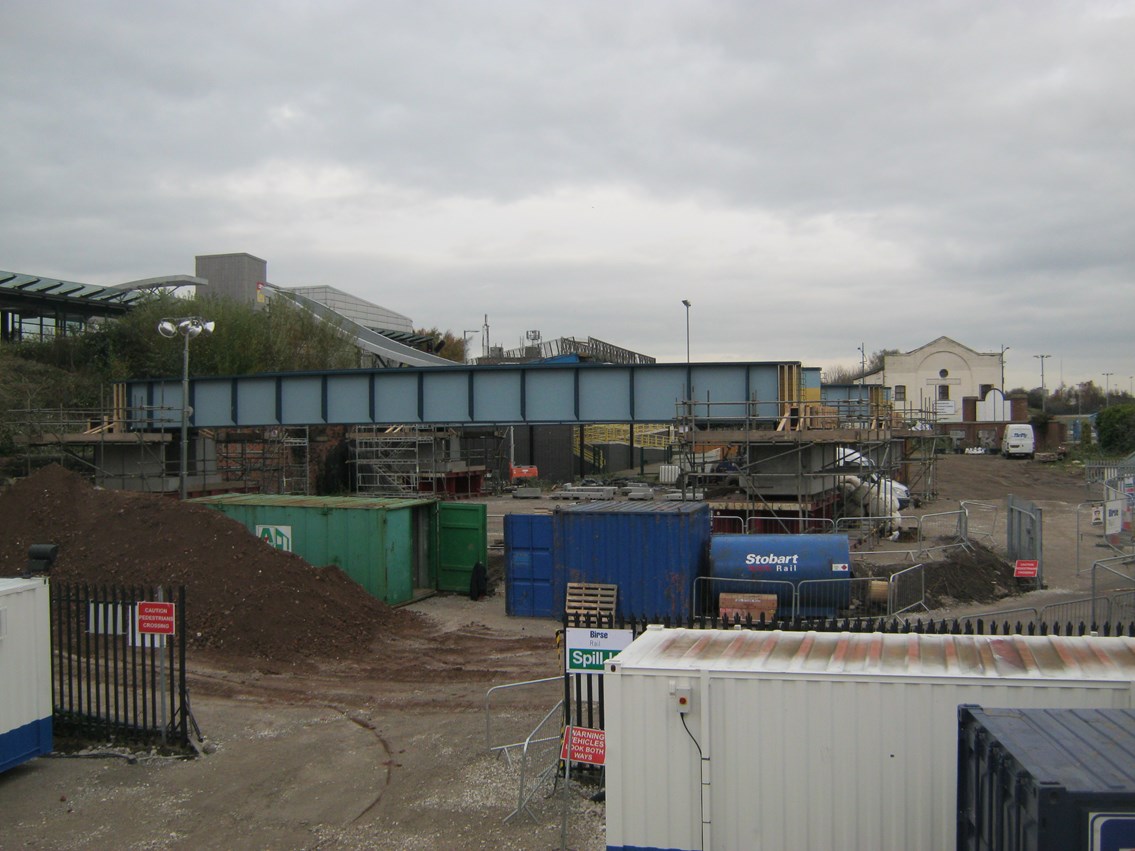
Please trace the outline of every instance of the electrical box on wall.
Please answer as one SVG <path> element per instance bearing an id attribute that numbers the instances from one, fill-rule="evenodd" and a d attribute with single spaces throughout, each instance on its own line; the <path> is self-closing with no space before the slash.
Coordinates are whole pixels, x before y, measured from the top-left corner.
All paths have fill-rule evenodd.
<path id="1" fill-rule="evenodd" d="M 692 689 L 687 681 L 671 681 L 670 686 L 670 694 L 674 709 L 680 714 L 685 714 L 689 712 L 692 704 Z"/>

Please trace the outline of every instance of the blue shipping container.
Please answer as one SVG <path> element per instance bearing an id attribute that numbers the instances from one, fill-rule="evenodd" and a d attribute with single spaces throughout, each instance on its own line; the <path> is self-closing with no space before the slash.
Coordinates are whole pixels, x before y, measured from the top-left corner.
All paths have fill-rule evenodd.
<path id="1" fill-rule="evenodd" d="M 618 585 L 616 614 L 621 617 L 634 616 L 684 618 L 690 614 L 694 580 L 705 571 L 711 523 L 709 507 L 705 503 L 677 502 L 611 502 L 583 503 L 559 509 L 553 514 L 554 550 L 553 615 L 558 616 L 564 611 L 567 582 L 606 583 Z"/>
<path id="2" fill-rule="evenodd" d="M 719 593 L 777 594 L 779 612 L 788 613 L 793 610 L 793 597 L 799 589 L 800 599 L 796 613 L 802 617 L 831 616 L 848 607 L 850 600 L 850 550 L 847 535 L 715 535 L 710 546 L 710 574 L 714 579 L 711 591 L 715 602 Z M 711 601 L 711 608 L 716 609 L 716 603 Z M 731 582 L 721 580 L 745 580 Z"/>
<path id="3" fill-rule="evenodd" d="M 553 524 L 551 515 L 509 514 L 504 517 L 506 613 L 511 616 L 528 617 L 557 617 L 559 613 L 555 612 L 553 591 L 554 573 L 553 544 Z"/>

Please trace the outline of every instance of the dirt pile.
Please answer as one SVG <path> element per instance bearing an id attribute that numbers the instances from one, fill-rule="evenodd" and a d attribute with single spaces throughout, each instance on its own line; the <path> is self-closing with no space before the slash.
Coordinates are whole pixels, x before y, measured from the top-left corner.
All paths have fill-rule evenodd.
<path id="1" fill-rule="evenodd" d="M 26 567 L 28 546 L 39 543 L 56 543 L 60 550 L 51 576 L 68 582 L 154 586 L 185 584 L 187 628 L 191 648 L 291 663 L 306 659 L 340 659 L 365 655 L 376 638 L 400 630 L 415 630 L 418 619 L 413 613 L 393 609 L 368 594 L 336 567 L 314 568 L 299 557 L 265 546 L 241 525 L 210 508 L 160 496 L 98 489 L 60 466 L 52 465 L 0 492 L 0 576 L 18 576 Z"/>
<path id="2" fill-rule="evenodd" d="M 1025 590 L 1013 575 L 1013 566 L 993 551 L 979 544 L 972 544 L 970 550 L 960 548 L 951 551 L 946 558 L 935 561 L 925 561 L 925 601 L 928 608 L 933 610 L 963 603 L 989 603 L 1020 594 Z M 910 567 L 910 564 L 894 565 L 864 565 L 856 575 L 868 575 L 883 578 Z"/>

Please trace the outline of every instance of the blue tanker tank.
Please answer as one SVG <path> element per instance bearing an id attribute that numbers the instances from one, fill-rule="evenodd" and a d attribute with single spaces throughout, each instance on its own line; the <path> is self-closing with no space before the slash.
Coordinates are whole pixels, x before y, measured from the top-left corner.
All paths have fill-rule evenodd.
<path id="1" fill-rule="evenodd" d="M 776 594 L 778 617 L 834 617 L 846 612 L 850 604 L 851 557 L 847 535 L 716 535 L 711 538 L 709 595 L 714 609 L 721 593 L 750 594 Z"/>

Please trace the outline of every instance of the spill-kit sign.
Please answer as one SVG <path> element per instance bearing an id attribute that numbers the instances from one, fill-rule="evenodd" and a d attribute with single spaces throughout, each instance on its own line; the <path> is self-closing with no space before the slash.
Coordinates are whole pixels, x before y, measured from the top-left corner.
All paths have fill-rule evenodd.
<path id="1" fill-rule="evenodd" d="M 625 629 L 582 628 L 566 628 L 565 633 L 565 650 L 566 672 L 571 673 L 582 673 L 603 674 L 605 662 L 630 645 L 633 640 L 633 631 Z"/>
<path id="2" fill-rule="evenodd" d="M 288 552 L 292 552 L 292 527 L 288 525 L 256 525 L 255 530 L 256 536 L 274 548 Z"/>

